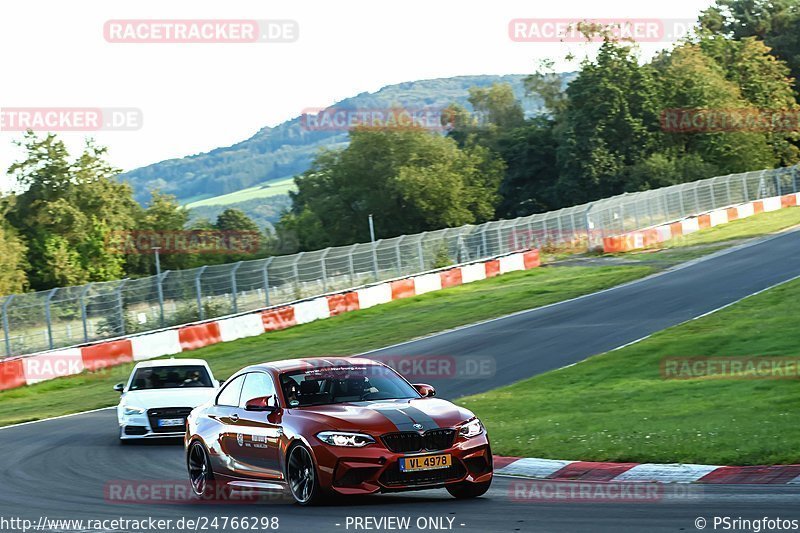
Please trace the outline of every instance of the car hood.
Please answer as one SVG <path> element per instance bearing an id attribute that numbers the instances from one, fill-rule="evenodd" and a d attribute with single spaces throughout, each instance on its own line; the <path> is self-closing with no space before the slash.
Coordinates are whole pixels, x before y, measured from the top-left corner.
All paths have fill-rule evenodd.
<path id="1" fill-rule="evenodd" d="M 211 398 L 219 389 L 208 387 L 191 387 L 190 388 L 158 389 L 129 391 L 124 394 L 121 401 L 127 405 L 148 409 L 152 408 L 175 407 L 189 407 L 194 408 L 202 404 Z"/>
<path id="2" fill-rule="evenodd" d="M 474 415 L 469 411 L 444 400 L 433 398 L 382 400 L 315 406 L 291 409 L 292 415 L 308 419 L 332 429 L 347 431 L 356 431 L 377 434 L 398 431 L 425 431 L 431 429 L 453 427 L 471 419 Z"/>

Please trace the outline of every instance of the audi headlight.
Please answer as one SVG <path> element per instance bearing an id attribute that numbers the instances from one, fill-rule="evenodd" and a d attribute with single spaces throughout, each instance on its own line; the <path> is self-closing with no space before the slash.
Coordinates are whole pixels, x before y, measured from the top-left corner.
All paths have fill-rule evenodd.
<path id="1" fill-rule="evenodd" d="M 334 446 L 349 447 L 362 447 L 376 442 L 370 435 L 358 433 L 342 432 L 322 432 L 316 435 L 319 439 L 327 444 Z"/>
<path id="2" fill-rule="evenodd" d="M 126 406 L 123 406 L 123 412 L 126 416 L 143 414 L 146 410 L 143 408 L 136 407 L 132 406 Z"/>
<path id="3" fill-rule="evenodd" d="M 459 432 L 460 437 L 470 438 L 479 435 L 483 432 L 483 427 L 479 419 L 475 418 L 467 423 L 460 427 Z"/>

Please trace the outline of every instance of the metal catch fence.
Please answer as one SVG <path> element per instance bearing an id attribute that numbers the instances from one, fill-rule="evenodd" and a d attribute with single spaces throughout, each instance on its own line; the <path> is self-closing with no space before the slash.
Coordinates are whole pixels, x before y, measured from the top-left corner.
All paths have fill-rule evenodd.
<path id="1" fill-rule="evenodd" d="M 479 260 L 532 247 L 584 249 L 600 246 L 604 237 L 656 225 L 722 207 L 798 191 L 798 166 L 717 177 L 644 192 L 630 193 L 552 212 L 430 232 L 289 255 L 186 270 L 166 271 L 159 276 L 90 284 L 0 297 L 2 324 L 1 353 L 8 356 L 59 348 L 253 310 L 455 264 Z"/>

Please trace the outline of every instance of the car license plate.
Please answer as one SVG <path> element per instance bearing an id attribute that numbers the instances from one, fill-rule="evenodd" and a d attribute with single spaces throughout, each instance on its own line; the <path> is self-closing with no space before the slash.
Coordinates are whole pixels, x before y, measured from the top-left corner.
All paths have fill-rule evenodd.
<path id="1" fill-rule="evenodd" d="M 405 457 L 400 460 L 400 470 L 404 472 L 408 472 L 440 469 L 449 468 L 452 464 L 452 459 L 450 454 L 441 454 L 439 455 Z"/>
<path id="2" fill-rule="evenodd" d="M 161 419 L 157 422 L 159 427 L 167 427 L 182 426 L 186 424 L 183 418 L 171 418 L 169 419 Z"/>

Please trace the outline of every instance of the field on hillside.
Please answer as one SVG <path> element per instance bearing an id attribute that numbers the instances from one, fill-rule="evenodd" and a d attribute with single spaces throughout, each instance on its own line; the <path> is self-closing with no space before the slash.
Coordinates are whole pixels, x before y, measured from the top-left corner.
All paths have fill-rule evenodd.
<path id="1" fill-rule="evenodd" d="M 184 207 L 192 208 L 215 205 L 227 205 L 260 198 L 265 198 L 278 195 L 287 194 L 291 191 L 296 190 L 292 176 L 264 183 L 248 188 L 228 194 L 204 198 L 197 197 L 188 199 Z"/>

